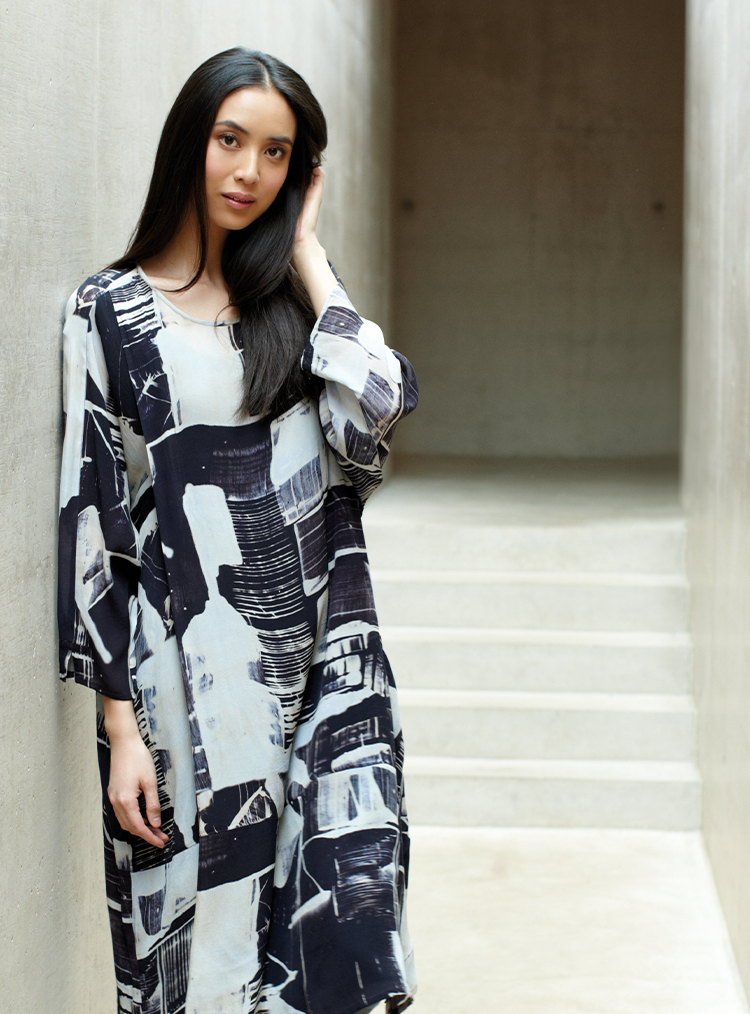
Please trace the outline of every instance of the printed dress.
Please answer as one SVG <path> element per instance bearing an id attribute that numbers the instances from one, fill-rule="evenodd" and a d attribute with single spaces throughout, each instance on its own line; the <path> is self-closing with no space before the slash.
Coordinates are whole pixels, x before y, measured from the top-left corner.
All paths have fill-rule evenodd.
<path id="1" fill-rule="evenodd" d="M 233 343 L 232 326 L 195 321 L 167 302 L 138 269 L 104 272 L 89 279 L 68 302 L 65 330 L 64 394 L 66 417 L 60 508 L 59 618 L 61 674 L 112 698 L 133 700 L 139 727 L 155 763 L 167 847 L 161 851 L 121 830 L 107 798 L 109 747 L 98 702 L 98 746 L 103 789 L 106 881 L 120 1012 L 131 1014 L 350 1014 L 386 998 L 392 1011 L 407 1005 L 416 987 L 404 910 L 409 840 L 402 781 L 403 747 L 395 689 L 378 631 L 361 524 L 362 504 L 377 485 L 396 421 L 416 405 L 417 388 L 409 362 L 385 347 L 379 328 L 359 317 L 340 286 L 331 294 L 303 352 L 302 366 L 320 382 L 320 397 L 303 399 L 276 418 L 239 419 L 243 359 Z"/>

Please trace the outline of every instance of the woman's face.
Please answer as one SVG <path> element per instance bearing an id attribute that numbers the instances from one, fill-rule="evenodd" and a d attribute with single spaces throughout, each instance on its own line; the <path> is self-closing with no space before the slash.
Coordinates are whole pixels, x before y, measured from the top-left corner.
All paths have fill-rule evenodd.
<path id="1" fill-rule="evenodd" d="M 272 88 L 250 87 L 230 93 L 220 105 L 207 147 L 205 171 L 207 210 L 210 227 L 220 230 L 236 230 L 244 228 L 262 215 L 271 205 L 285 181 L 296 133 L 296 119 L 288 103 L 279 92 Z"/>

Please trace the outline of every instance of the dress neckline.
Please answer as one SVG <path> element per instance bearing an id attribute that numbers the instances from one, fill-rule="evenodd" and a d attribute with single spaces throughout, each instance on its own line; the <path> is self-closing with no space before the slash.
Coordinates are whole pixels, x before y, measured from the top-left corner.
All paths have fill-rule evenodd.
<path id="1" fill-rule="evenodd" d="M 226 320 L 206 320 L 195 317 L 187 313 L 168 299 L 162 290 L 158 288 L 150 278 L 146 274 L 140 265 L 136 265 L 136 269 L 140 276 L 152 290 L 157 298 L 161 299 L 168 307 L 182 317 L 192 322 L 213 327 L 218 326 L 229 326 L 239 322 L 239 318 L 234 318 Z"/>

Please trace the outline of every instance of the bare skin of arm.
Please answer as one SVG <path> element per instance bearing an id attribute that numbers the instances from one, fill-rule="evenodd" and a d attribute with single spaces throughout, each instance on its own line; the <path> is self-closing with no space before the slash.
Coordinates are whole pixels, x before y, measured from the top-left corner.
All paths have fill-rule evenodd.
<path id="1" fill-rule="evenodd" d="M 132 702 L 103 697 L 105 726 L 110 741 L 111 753 L 108 795 L 121 828 L 158 848 L 163 848 L 169 839 L 160 828 L 161 818 L 155 770 L 152 758 L 140 735 Z M 325 251 L 317 238 L 316 229 L 322 199 L 324 179 L 323 169 L 316 168 L 298 220 L 292 264 L 301 277 L 310 297 L 315 313 L 318 317 L 337 282 L 328 263 Z M 143 819 L 139 806 L 140 795 L 144 796 L 147 822 Z"/>
<path id="2" fill-rule="evenodd" d="M 116 700 L 103 697 L 105 728 L 110 741 L 111 752 L 110 775 L 108 795 L 118 821 L 122 829 L 158 848 L 163 848 L 169 839 L 160 828 L 161 819 L 155 768 L 151 754 L 141 738 L 132 702 L 127 700 Z M 147 824 L 142 817 L 138 802 L 140 794 L 144 795 Z"/>

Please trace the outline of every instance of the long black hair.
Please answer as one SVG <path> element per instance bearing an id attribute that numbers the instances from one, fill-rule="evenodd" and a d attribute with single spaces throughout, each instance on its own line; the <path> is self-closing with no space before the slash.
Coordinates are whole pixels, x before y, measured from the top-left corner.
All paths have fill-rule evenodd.
<path id="1" fill-rule="evenodd" d="M 270 55 L 237 46 L 207 59 L 187 80 L 168 115 L 160 139 L 147 198 L 137 227 L 124 256 L 111 267 L 127 269 L 160 253 L 174 239 L 191 210 L 195 211 L 199 233 L 199 261 L 194 276 L 182 289 L 193 286 L 206 266 L 208 237 L 205 185 L 205 154 L 220 104 L 231 92 L 248 87 L 274 88 L 285 98 L 295 115 L 297 128 L 286 180 L 269 209 L 246 228 L 229 233 L 222 254 L 222 269 L 232 303 L 239 311 L 239 343 L 244 355 L 244 386 L 240 413 L 252 416 L 278 413 L 311 391 L 311 379 L 304 376 L 298 361 L 316 316 L 299 276 L 290 267 L 296 225 L 304 197 L 328 140 L 324 113 L 303 78 L 285 64 Z"/>

